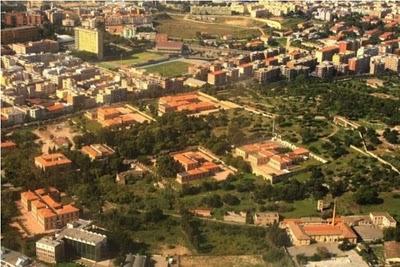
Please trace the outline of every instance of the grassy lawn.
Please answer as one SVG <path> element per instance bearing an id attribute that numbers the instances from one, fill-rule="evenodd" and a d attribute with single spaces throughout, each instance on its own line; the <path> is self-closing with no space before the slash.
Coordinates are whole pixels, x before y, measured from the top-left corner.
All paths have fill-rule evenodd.
<path id="1" fill-rule="evenodd" d="M 196 38 L 196 32 L 205 33 L 222 36 L 230 34 L 235 38 L 244 39 L 250 36 L 258 36 L 262 33 L 255 29 L 245 29 L 237 27 L 231 25 L 217 24 L 211 24 L 186 20 L 185 21 L 182 17 L 174 16 L 169 19 L 158 20 L 159 24 L 156 28 L 158 32 L 167 34 L 172 37 L 187 39 L 192 39 Z"/>
<path id="2" fill-rule="evenodd" d="M 122 65 L 121 64 L 125 66 L 129 66 L 135 64 L 139 64 L 149 62 L 147 61 L 157 60 L 161 59 L 165 57 L 165 55 L 157 53 L 149 52 L 143 52 L 135 54 L 134 54 L 127 58 L 122 57 L 122 61 L 120 60 L 114 60 L 104 61 L 97 63 L 98 66 L 109 69 L 118 68 Z"/>
<path id="3" fill-rule="evenodd" d="M 145 229 L 138 231 L 136 231 L 132 234 L 134 239 L 139 241 L 144 242 L 149 245 L 150 251 L 158 252 L 160 245 L 165 245 L 169 246 L 176 245 L 180 245 L 187 246 L 185 239 L 185 237 L 180 228 L 180 223 L 179 219 L 169 217 L 164 220 L 157 223 L 150 223 L 145 226 Z"/>
<path id="4" fill-rule="evenodd" d="M 266 248 L 267 241 L 265 237 L 256 234 L 256 227 L 233 225 L 223 225 L 211 222 L 203 223 L 201 229 L 206 243 L 208 244 L 210 251 L 208 254 L 213 255 L 230 255 L 253 254 L 261 254 Z M 263 233 L 262 228 L 258 228 L 260 229 L 259 233 Z"/>
<path id="5" fill-rule="evenodd" d="M 383 203 L 374 205 L 366 205 L 362 206 L 355 203 L 352 196 L 352 192 L 347 192 L 339 198 L 337 202 L 337 206 L 339 214 L 367 214 L 374 211 L 386 211 L 396 218 L 400 218 L 400 198 L 393 198 L 394 193 L 386 192 L 381 193 L 379 197 L 383 200 Z"/>
<path id="6" fill-rule="evenodd" d="M 288 19 L 284 19 L 282 22 L 283 27 L 288 28 L 292 28 L 296 26 L 298 26 L 296 25 L 305 21 L 303 18 L 286 18 Z"/>
<path id="7" fill-rule="evenodd" d="M 171 77 L 180 76 L 183 74 L 187 73 L 188 68 L 190 64 L 185 62 L 179 61 L 176 61 L 172 62 L 161 64 L 154 66 L 143 68 L 146 69 L 148 72 L 153 73 L 157 73 L 165 77 Z"/>
<path id="8" fill-rule="evenodd" d="M 284 37 L 275 39 L 279 44 L 280 46 L 285 47 L 286 47 L 287 43 L 287 38 Z"/>
<path id="9" fill-rule="evenodd" d="M 319 214 L 316 210 L 317 205 L 317 201 L 312 198 L 302 200 L 293 202 L 292 205 L 295 209 L 292 211 L 283 213 L 282 215 L 287 218 L 296 218 L 310 216 L 319 216 Z"/>

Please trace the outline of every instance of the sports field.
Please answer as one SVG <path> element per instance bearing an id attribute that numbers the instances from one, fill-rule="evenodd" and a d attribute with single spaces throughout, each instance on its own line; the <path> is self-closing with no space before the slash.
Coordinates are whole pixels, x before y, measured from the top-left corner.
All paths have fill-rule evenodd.
<path id="1" fill-rule="evenodd" d="M 179 76 L 188 72 L 188 68 L 190 65 L 189 63 L 181 61 L 174 61 L 172 62 L 163 63 L 153 66 L 143 68 L 145 69 L 151 73 L 157 73 L 164 77 L 172 77 Z"/>
<path id="2" fill-rule="evenodd" d="M 168 57 L 162 54 L 151 52 L 140 52 L 142 53 L 137 53 L 132 55 L 128 57 L 123 57 L 122 60 L 114 60 L 102 61 L 96 64 L 101 67 L 109 69 L 118 68 L 122 65 L 126 67 L 126 66 L 130 66 L 135 64 L 139 64 L 148 62 L 152 60 L 159 60 L 163 58 L 167 58 Z"/>

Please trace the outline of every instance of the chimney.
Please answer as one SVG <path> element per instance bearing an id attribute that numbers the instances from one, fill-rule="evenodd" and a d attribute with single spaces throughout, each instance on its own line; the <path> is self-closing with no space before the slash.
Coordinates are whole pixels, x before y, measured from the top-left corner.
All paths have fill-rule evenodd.
<path id="1" fill-rule="evenodd" d="M 335 225 L 335 221 L 336 209 L 336 199 L 334 199 L 334 205 L 333 210 L 332 223 L 333 227 Z"/>

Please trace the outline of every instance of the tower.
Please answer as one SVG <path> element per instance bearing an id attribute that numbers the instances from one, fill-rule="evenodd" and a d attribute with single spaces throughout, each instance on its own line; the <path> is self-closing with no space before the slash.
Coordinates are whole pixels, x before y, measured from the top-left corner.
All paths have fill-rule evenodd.
<path id="1" fill-rule="evenodd" d="M 332 218 L 332 224 L 334 227 L 335 223 L 336 209 L 336 199 L 334 199 L 334 204 Z"/>

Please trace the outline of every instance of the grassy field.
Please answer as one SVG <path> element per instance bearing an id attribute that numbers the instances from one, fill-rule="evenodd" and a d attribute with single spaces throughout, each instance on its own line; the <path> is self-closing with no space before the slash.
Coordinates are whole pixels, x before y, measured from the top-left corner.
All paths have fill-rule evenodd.
<path id="1" fill-rule="evenodd" d="M 211 24 L 186 20 L 181 17 L 174 16 L 169 19 L 158 20 L 159 24 L 156 28 L 158 32 L 167 34 L 172 37 L 187 39 L 191 39 L 196 38 L 196 34 L 197 32 L 210 34 L 222 36 L 225 35 L 231 35 L 235 38 L 244 39 L 250 36 L 259 36 L 261 33 L 256 29 L 244 29 L 242 28 L 224 24 Z"/>
<path id="2" fill-rule="evenodd" d="M 187 73 L 188 68 L 190 64 L 185 62 L 179 61 L 175 61 L 173 62 L 169 62 L 162 64 L 157 65 L 155 66 L 145 67 L 146 70 L 151 73 L 157 73 L 165 77 L 171 77 L 180 76 L 183 74 Z"/>
<path id="3" fill-rule="evenodd" d="M 283 213 L 282 215 L 287 218 L 296 218 L 310 216 L 317 216 L 319 215 L 317 211 L 316 212 L 317 202 L 312 198 L 302 200 L 293 202 L 292 205 L 294 209 L 293 211 Z"/>
<path id="4" fill-rule="evenodd" d="M 286 18 L 288 19 L 284 19 L 282 22 L 283 27 L 290 29 L 291 29 L 297 26 L 297 24 L 301 23 L 305 21 L 303 18 Z"/>
<path id="5" fill-rule="evenodd" d="M 122 65 L 125 66 L 129 66 L 131 65 L 144 63 L 148 62 L 152 60 L 157 60 L 161 59 L 165 57 L 166 59 L 166 56 L 158 53 L 148 52 L 142 52 L 140 53 L 134 54 L 127 58 L 122 58 L 122 62 L 121 60 L 114 60 L 104 61 L 97 63 L 98 66 L 109 69 L 118 68 Z"/>
<path id="6" fill-rule="evenodd" d="M 384 202 L 380 204 L 370 205 L 364 205 L 362 206 L 355 203 L 352 196 L 352 193 L 348 192 L 343 195 L 338 199 L 337 204 L 338 212 L 341 214 L 367 214 L 374 211 L 386 211 L 396 218 L 400 218 L 400 198 L 393 198 L 394 193 L 386 192 L 381 193 L 379 196 Z"/>

